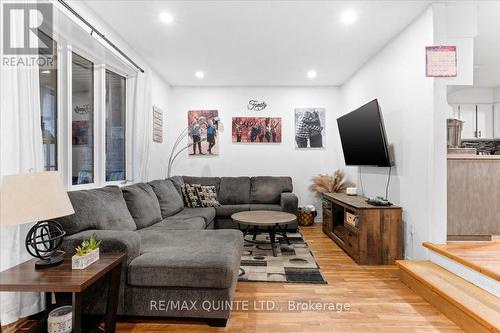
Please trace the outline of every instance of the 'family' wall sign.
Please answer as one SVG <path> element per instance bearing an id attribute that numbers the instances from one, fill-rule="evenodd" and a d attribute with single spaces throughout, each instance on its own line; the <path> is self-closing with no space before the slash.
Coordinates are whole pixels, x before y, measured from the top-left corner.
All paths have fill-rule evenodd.
<path id="1" fill-rule="evenodd" d="M 256 100 L 250 100 L 247 107 L 250 110 L 256 111 L 260 111 L 264 110 L 267 106 L 266 102 L 264 101 L 260 102 Z"/>

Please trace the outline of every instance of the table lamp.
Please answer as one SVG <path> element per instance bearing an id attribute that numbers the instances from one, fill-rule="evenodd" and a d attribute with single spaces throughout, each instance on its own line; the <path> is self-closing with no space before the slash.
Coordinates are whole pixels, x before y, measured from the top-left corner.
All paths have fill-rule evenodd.
<path id="1" fill-rule="evenodd" d="M 25 244 L 27 251 L 34 257 L 41 259 L 35 263 L 35 268 L 40 269 L 58 265 L 63 262 L 63 256 L 57 253 L 62 243 L 65 232 L 59 223 L 50 219 L 73 214 L 74 210 L 64 187 L 61 177 L 58 172 L 52 171 L 48 172 L 35 172 L 4 176 L 0 194 L 0 225 L 16 225 L 37 222 L 27 233 Z"/>

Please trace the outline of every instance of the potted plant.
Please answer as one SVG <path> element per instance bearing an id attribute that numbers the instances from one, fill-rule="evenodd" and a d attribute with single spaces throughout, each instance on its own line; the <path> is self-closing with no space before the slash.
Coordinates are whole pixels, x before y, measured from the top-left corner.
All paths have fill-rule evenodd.
<path id="1" fill-rule="evenodd" d="M 82 241 L 81 245 L 75 248 L 76 254 L 72 258 L 72 269 L 85 269 L 93 263 L 99 260 L 99 248 L 101 241 L 97 239 L 96 235 L 94 233 L 91 238 L 87 240 Z"/>

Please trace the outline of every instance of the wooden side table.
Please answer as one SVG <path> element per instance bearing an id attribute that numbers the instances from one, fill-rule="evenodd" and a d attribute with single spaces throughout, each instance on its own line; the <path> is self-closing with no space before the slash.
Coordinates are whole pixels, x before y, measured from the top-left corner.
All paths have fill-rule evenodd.
<path id="1" fill-rule="evenodd" d="M 90 286 L 96 282 L 107 277 L 109 281 L 108 294 L 105 321 L 105 332 L 114 332 L 115 328 L 122 263 L 127 256 L 123 253 L 100 253 L 100 260 L 83 270 L 71 270 L 71 256 L 66 254 L 61 265 L 45 269 L 36 270 L 34 263 L 39 259 L 33 259 L 13 267 L 0 273 L 0 291 L 19 292 L 45 292 L 46 298 L 47 316 L 51 309 L 51 292 L 71 293 L 72 299 L 72 310 L 73 332 L 78 333 L 91 330 L 101 323 L 103 318 L 93 318 L 82 322 L 82 293 Z"/>

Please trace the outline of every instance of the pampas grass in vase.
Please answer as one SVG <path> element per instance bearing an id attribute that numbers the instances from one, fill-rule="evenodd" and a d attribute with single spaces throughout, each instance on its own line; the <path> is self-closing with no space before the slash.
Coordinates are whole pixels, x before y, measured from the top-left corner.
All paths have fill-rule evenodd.
<path id="1" fill-rule="evenodd" d="M 345 179 L 345 174 L 342 170 L 338 170 L 332 175 L 324 174 L 320 174 L 312 179 L 312 183 L 308 188 L 317 195 L 321 195 L 323 193 L 344 193 L 347 187 L 353 186 L 355 184 Z"/>

